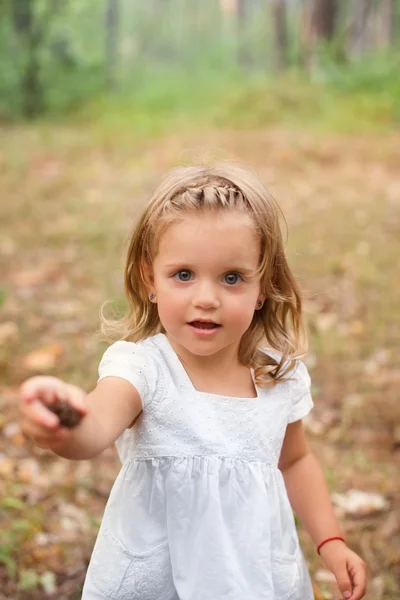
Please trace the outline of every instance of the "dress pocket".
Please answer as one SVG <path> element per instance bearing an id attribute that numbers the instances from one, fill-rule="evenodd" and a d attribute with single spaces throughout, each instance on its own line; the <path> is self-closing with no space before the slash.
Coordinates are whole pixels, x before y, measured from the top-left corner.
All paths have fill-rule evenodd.
<path id="1" fill-rule="evenodd" d="M 88 584 L 96 588 L 108 600 L 169 600 L 175 597 L 176 592 L 173 584 L 168 545 L 167 541 L 149 551 L 142 553 L 131 553 L 109 530 L 105 529 L 99 533 L 87 574 Z"/>
<path id="2" fill-rule="evenodd" d="M 300 581 L 300 552 L 298 550 L 293 554 L 289 554 L 277 552 L 272 556 L 272 578 L 274 590 L 274 597 L 279 598 L 279 600 L 290 600 L 291 597 L 298 588 Z"/>

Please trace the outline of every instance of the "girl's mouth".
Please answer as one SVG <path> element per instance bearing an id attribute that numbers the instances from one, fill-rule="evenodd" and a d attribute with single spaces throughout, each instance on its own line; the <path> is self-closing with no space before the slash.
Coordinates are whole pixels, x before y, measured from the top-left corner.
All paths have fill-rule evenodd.
<path id="1" fill-rule="evenodd" d="M 220 325 L 216 323 L 209 321 L 193 321 L 188 324 L 197 329 L 212 330 L 220 327 Z"/>

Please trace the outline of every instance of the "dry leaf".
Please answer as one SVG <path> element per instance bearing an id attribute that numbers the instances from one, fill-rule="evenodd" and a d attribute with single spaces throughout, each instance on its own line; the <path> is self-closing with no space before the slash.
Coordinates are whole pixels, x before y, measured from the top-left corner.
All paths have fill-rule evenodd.
<path id="1" fill-rule="evenodd" d="M 17 338 L 19 333 L 17 324 L 11 321 L 7 321 L 0 324 L 0 345 L 4 345 L 12 340 Z"/>
<path id="2" fill-rule="evenodd" d="M 21 432 L 19 432 L 14 436 L 13 436 L 11 441 L 12 441 L 13 444 L 20 447 L 24 446 L 26 442 L 26 438 L 24 436 Z"/>
<path id="3" fill-rule="evenodd" d="M 322 423 L 314 418 L 313 416 L 309 415 L 303 420 L 306 431 L 316 436 L 320 436 L 324 434 L 326 430 L 326 426 Z"/>
<path id="4" fill-rule="evenodd" d="M 322 314 L 316 316 L 316 325 L 318 330 L 322 332 L 325 332 L 332 328 L 337 322 L 337 317 L 335 314 L 331 313 L 322 313 Z"/>
<path id="5" fill-rule="evenodd" d="M 370 493 L 353 489 L 344 494 L 336 493 L 332 495 L 332 502 L 346 513 L 355 517 L 359 516 L 360 517 L 366 516 L 389 509 L 389 502 L 380 494 L 374 493 Z"/>
<path id="6" fill-rule="evenodd" d="M 17 435 L 20 431 L 20 426 L 18 421 L 9 421 L 3 428 L 3 434 L 5 438 L 12 438 Z"/>
<path id="7" fill-rule="evenodd" d="M 349 334 L 356 336 L 361 335 L 365 332 L 365 327 L 364 323 L 360 320 L 354 320 L 349 323 L 347 330 L 348 329 Z"/>
<path id="8" fill-rule="evenodd" d="M 59 264 L 53 260 L 44 263 L 35 268 L 23 271 L 18 271 L 11 275 L 11 279 L 12 283 L 18 286 L 27 287 L 42 285 L 45 282 L 59 278 L 62 274 Z"/>
<path id="9" fill-rule="evenodd" d="M 29 483 L 33 482 L 37 480 L 40 474 L 40 466 L 37 460 L 33 458 L 28 458 L 19 461 L 18 468 L 18 479 L 20 482 Z"/>
<path id="10" fill-rule="evenodd" d="M 33 371 L 46 371 L 55 367 L 64 350 L 63 346 L 59 343 L 54 343 L 54 344 L 41 348 L 30 353 L 23 358 L 22 362 L 23 368 Z"/>
<path id="11" fill-rule="evenodd" d="M 336 579 L 333 573 L 330 571 L 326 569 L 320 569 L 316 571 L 314 576 L 316 581 L 320 582 L 321 583 L 335 583 Z"/>
<path id="12" fill-rule="evenodd" d="M 53 159 L 43 158 L 35 161 L 35 167 L 36 169 L 44 179 L 50 180 L 57 179 L 61 175 L 63 168 L 62 163 Z"/>
<path id="13" fill-rule="evenodd" d="M 5 479 L 13 480 L 14 478 L 14 473 L 16 464 L 14 460 L 12 459 L 0 457 L 0 477 L 4 478 Z"/>

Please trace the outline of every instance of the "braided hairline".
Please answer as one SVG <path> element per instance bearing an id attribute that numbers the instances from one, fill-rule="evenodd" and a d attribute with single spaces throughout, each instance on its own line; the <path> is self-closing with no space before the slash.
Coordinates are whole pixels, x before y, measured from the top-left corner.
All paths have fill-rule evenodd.
<path id="1" fill-rule="evenodd" d="M 183 193 L 188 190 L 195 189 L 204 190 L 204 188 L 213 187 L 219 189 L 223 189 L 228 191 L 239 192 L 241 193 L 241 190 L 229 180 L 219 176 L 213 177 L 205 177 L 202 182 L 198 181 L 191 184 L 186 185 L 177 191 L 171 199 Z"/>
<path id="2" fill-rule="evenodd" d="M 225 206 L 230 205 L 236 208 L 249 208 L 248 202 L 242 191 L 230 181 L 221 177 L 214 177 L 209 179 L 205 178 L 202 182 L 196 182 L 191 185 L 186 185 L 175 192 L 166 204 L 175 205 L 179 204 L 175 201 L 179 198 L 184 198 L 187 193 L 191 199 L 196 201 L 201 205 L 204 201 L 208 190 L 213 190 L 215 199 L 218 199 L 221 206 Z"/>

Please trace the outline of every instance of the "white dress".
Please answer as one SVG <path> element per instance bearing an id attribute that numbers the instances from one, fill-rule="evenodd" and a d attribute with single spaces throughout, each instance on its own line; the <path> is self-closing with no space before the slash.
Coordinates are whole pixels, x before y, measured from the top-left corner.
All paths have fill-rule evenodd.
<path id="1" fill-rule="evenodd" d="M 233 398 L 197 391 L 164 334 L 159 334 L 139 343 L 119 341 L 108 348 L 100 364 L 99 377 L 118 376 L 131 382 L 139 392 L 143 403 L 143 411 L 134 427 L 124 432 L 116 443 L 123 464 L 110 495 L 87 573 L 82 600 L 313 600 L 312 585 L 299 543 L 292 511 L 278 463 L 287 424 L 303 418 L 312 408 L 309 375 L 304 364 L 299 361 L 290 381 L 278 383 L 273 390 L 257 388 L 257 398 Z"/>

